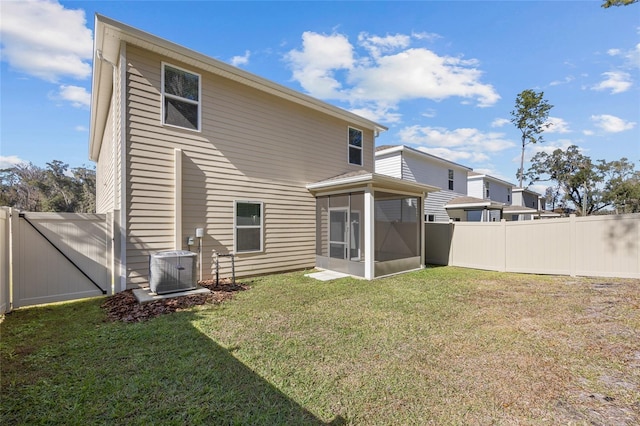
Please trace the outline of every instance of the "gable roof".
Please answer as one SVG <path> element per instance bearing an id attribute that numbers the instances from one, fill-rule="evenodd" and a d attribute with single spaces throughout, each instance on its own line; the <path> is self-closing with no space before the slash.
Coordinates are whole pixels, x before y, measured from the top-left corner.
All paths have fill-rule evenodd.
<path id="1" fill-rule="evenodd" d="M 97 159 L 100 147 L 98 143 L 105 128 L 113 84 L 113 71 L 112 64 L 118 64 L 121 42 L 137 46 L 182 62 L 204 71 L 224 77 L 317 111 L 347 121 L 378 133 L 388 130 L 385 126 L 335 106 L 319 100 L 200 53 L 96 13 L 95 18 L 91 111 L 89 156 L 91 160 Z"/>
<path id="2" fill-rule="evenodd" d="M 487 179 L 487 180 L 496 182 L 513 188 L 515 185 L 511 183 L 493 176 L 472 171 L 468 173 L 468 180 L 483 179 Z"/>
<path id="3" fill-rule="evenodd" d="M 451 199 L 444 207 L 446 209 L 475 209 L 484 208 L 492 210 L 500 210 L 504 208 L 504 204 L 499 202 L 493 201 L 489 199 L 482 199 L 474 197 L 468 196 L 462 196 Z"/>
<path id="4" fill-rule="evenodd" d="M 318 182 L 307 184 L 305 188 L 314 193 L 331 190 L 344 190 L 357 188 L 361 188 L 365 186 L 371 186 L 378 190 L 391 190 L 415 193 L 426 193 L 439 191 L 441 189 L 434 186 L 397 178 L 381 174 L 368 172 L 364 170 L 349 172 L 340 175 L 328 178 Z"/>
<path id="5" fill-rule="evenodd" d="M 428 153 L 405 145 L 383 145 L 376 147 L 375 156 L 380 156 L 393 153 L 400 152 L 400 153 L 405 152 L 412 154 L 419 158 L 432 160 L 459 168 L 465 169 L 470 172 L 472 168 L 465 166 L 443 158 Z"/>

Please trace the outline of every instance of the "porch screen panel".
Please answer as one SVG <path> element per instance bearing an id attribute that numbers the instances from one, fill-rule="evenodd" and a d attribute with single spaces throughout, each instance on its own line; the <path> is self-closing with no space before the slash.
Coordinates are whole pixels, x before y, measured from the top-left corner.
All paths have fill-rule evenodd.
<path id="1" fill-rule="evenodd" d="M 420 200 L 414 197 L 402 197 L 390 199 L 375 200 L 375 230 L 376 234 L 375 245 L 375 261 L 386 261 L 420 256 L 420 235 L 419 211 L 418 204 Z"/>
<path id="2" fill-rule="evenodd" d="M 329 257 L 337 259 L 348 259 L 348 230 L 349 194 L 345 195 L 329 196 Z"/>

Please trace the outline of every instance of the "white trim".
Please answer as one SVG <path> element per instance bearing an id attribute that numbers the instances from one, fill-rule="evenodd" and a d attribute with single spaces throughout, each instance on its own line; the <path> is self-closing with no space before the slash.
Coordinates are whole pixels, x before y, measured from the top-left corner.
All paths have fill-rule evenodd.
<path id="1" fill-rule="evenodd" d="M 161 65 L 161 125 L 182 129 L 195 132 L 201 132 L 202 126 L 202 78 L 201 74 L 192 71 L 162 60 Z M 198 100 L 196 101 L 176 95 L 165 93 L 165 71 L 166 65 L 170 67 L 183 72 L 194 75 L 198 77 Z M 197 128 L 195 129 L 190 128 L 168 123 L 165 122 L 165 98 L 172 99 L 197 106 Z"/>
<path id="2" fill-rule="evenodd" d="M 127 216 L 128 212 L 127 199 L 127 173 L 128 161 L 126 153 L 127 151 L 126 137 L 127 131 L 127 119 L 126 110 L 127 104 L 126 100 L 127 86 L 127 54 L 126 44 L 122 41 L 120 44 L 120 55 L 119 59 L 120 75 L 120 126 L 120 188 L 119 201 L 120 221 L 119 226 L 121 234 L 120 239 L 120 269 L 119 273 L 120 279 L 120 291 L 125 291 L 127 287 Z"/>
<path id="3" fill-rule="evenodd" d="M 174 152 L 174 248 L 177 250 L 181 250 L 183 246 L 182 235 L 182 150 L 175 147 Z"/>
<path id="4" fill-rule="evenodd" d="M 357 166 L 364 167 L 364 134 L 363 130 L 357 128 L 352 126 L 348 126 L 347 139 L 347 143 L 348 147 L 347 154 L 347 162 L 349 165 L 353 165 Z M 361 145 L 360 147 L 351 144 L 350 135 L 352 129 L 356 131 L 360 132 L 361 138 Z M 360 149 L 360 164 L 350 162 L 350 152 L 351 148 Z"/>
<path id="5" fill-rule="evenodd" d="M 375 273 L 375 262 L 374 258 L 375 252 L 375 215 L 374 192 L 370 184 L 364 191 L 364 217 L 362 221 L 364 224 L 364 278 L 370 280 L 374 279 Z"/>
<path id="6" fill-rule="evenodd" d="M 259 253 L 264 252 L 264 218 L 265 214 L 264 209 L 264 202 L 260 201 L 244 200 L 234 200 L 233 215 L 233 241 L 234 253 L 238 254 Z M 237 222 L 237 207 L 238 203 L 249 204 L 256 204 L 260 205 L 260 226 L 255 226 L 241 225 L 239 228 Z M 260 229 L 260 250 L 247 250 L 239 251 L 237 247 L 237 230 L 240 229 Z"/>

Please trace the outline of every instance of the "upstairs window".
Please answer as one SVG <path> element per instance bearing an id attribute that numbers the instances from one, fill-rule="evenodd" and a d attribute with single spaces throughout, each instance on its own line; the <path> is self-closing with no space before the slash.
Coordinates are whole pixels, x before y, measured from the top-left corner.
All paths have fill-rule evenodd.
<path id="1" fill-rule="evenodd" d="M 252 201 L 235 201 L 235 253 L 258 252 L 263 251 L 263 203 Z"/>
<path id="2" fill-rule="evenodd" d="M 454 171 L 451 169 L 449 169 L 448 172 L 448 189 L 452 191 L 453 191 L 454 187 Z"/>
<path id="3" fill-rule="evenodd" d="M 362 131 L 354 128 L 348 127 L 348 158 L 349 164 L 361 166 L 363 165 L 363 135 Z"/>
<path id="4" fill-rule="evenodd" d="M 485 198 L 490 198 L 490 187 L 489 182 L 486 182 L 485 185 Z"/>
<path id="5" fill-rule="evenodd" d="M 201 96 L 200 79 L 199 75 L 167 64 L 163 64 L 162 77 L 162 87 L 163 103 L 162 120 L 163 124 L 174 126 L 196 131 L 200 131 L 200 102 Z"/>

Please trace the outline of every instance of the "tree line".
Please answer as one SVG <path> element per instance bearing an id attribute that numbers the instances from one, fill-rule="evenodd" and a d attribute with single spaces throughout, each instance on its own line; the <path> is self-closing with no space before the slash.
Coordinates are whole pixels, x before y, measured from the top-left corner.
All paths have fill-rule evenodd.
<path id="1" fill-rule="evenodd" d="M 526 145 L 544 142 L 542 133 L 552 125 L 548 120 L 550 110 L 554 107 L 544 97 L 544 93 L 526 89 L 516 96 L 515 108 L 511 113 L 511 121 L 521 132 L 521 153 L 520 166 L 516 175 L 519 181 L 519 186 L 523 188 L 523 180 L 528 179 L 529 185 L 540 182 L 547 182 L 551 184 L 545 193 L 546 201 L 552 210 L 559 208 L 565 211 L 571 211 L 584 216 L 605 211 L 612 211 L 617 214 L 640 212 L 640 171 L 635 170 L 634 164 L 624 157 L 618 160 L 608 161 L 601 159 L 594 162 L 591 158 L 583 154 L 576 145 L 572 145 L 565 150 L 557 149 L 550 154 L 546 152 L 539 152 L 533 156 L 529 170 L 524 172 L 524 156 Z"/>
<path id="2" fill-rule="evenodd" d="M 0 205 L 13 207 L 22 210 L 32 212 L 59 212 L 94 213 L 96 208 L 96 173 L 94 168 L 81 167 L 69 168 L 68 164 L 55 160 L 50 162 L 43 168 L 30 163 L 22 163 L 9 168 L 0 170 Z"/>

